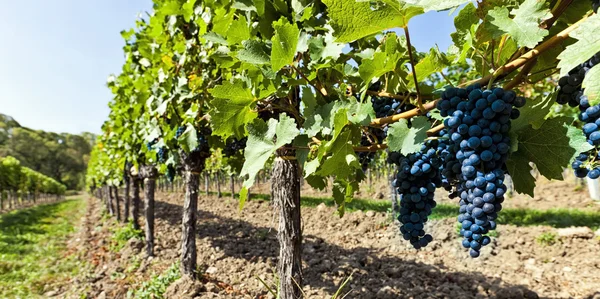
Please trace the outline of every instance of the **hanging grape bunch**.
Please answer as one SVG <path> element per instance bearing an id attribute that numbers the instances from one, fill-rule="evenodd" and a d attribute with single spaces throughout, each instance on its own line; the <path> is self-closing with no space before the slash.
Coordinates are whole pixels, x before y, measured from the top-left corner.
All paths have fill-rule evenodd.
<path id="1" fill-rule="evenodd" d="M 229 157 L 233 156 L 239 152 L 245 149 L 248 137 L 245 137 L 241 139 L 231 138 L 233 139 L 228 139 L 223 150 L 223 152 L 224 156 Z"/>
<path id="2" fill-rule="evenodd" d="M 146 143 L 147 149 L 148 151 L 152 151 L 154 145 L 158 143 L 158 139 L 154 139 L 151 141 Z"/>
<path id="3" fill-rule="evenodd" d="M 161 147 L 158 151 L 157 155 L 158 157 L 158 162 L 161 163 L 165 163 L 167 159 L 167 151 L 166 147 Z"/>
<path id="4" fill-rule="evenodd" d="M 173 182 L 174 178 L 175 178 L 176 172 L 176 171 L 172 164 L 171 166 L 170 163 L 167 167 L 165 175 L 167 179 L 169 182 Z"/>
<path id="5" fill-rule="evenodd" d="M 442 99 L 437 105 L 441 115 L 447 117 L 444 121 L 451 147 L 455 149 L 455 158 L 460 164 L 460 172 L 456 189 L 456 193 L 460 198 L 460 205 L 458 221 L 461 225 L 460 233 L 464 238 L 462 245 L 469 250 L 471 257 L 479 257 L 481 247 L 490 243 L 490 239 L 486 234 L 495 229 L 497 214 L 502 208 L 502 204 L 506 190 L 504 183 L 504 168 L 510 149 L 510 142 L 509 133 L 512 119 L 519 118 L 520 111 L 512 107 L 521 108 L 525 103 L 525 99 L 517 96 L 513 91 L 506 91 L 501 88 L 496 88 L 492 90 L 482 90 L 477 86 L 472 86 L 466 89 L 448 88 L 443 92 Z M 452 171 L 443 171 L 447 177 L 454 174 L 457 166 L 452 165 Z"/>
<path id="6" fill-rule="evenodd" d="M 576 67 L 567 74 L 559 79 L 559 86 L 557 99 L 557 103 L 562 104 L 568 103 L 571 107 L 579 106 L 580 113 L 579 116 L 580 121 L 584 122 L 582 129 L 587 138 L 589 144 L 596 147 L 588 152 L 580 154 L 572 164 L 575 175 L 580 178 L 588 177 L 592 179 L 596 179 L 600 177 L 600 164 L 595 162 L 600 158 L 599 150 L 600 142 L 600 105 L 590 106 L 587 98 L 583 93 L 582 83 L 589 70 L 600 62 L 600 52 L 594 55 L 587 61 Z M 597 9 L 597 5 L 593 8 Z"/>
<path id="7" fill-rule="evenodd" d="M 425 233 L 424 228 L 424 224 L 427 220 L 436 204 L 434 200 L 435 189 L 441 185 L 441 179 L 439 173 L 439 169 L 443 162 L 438 158 L 437 153 L 440 148 L 438 140 L 430 140 L 424 144 L 419 152 L 414 153 L 404 156 L 397 152 L 391 152 L 388 157 L 388 163 L 397 165 L 398 171 L 392 185 L 397 188 L 400 198 L 400 205 L 398 220 L 401 223 L 400 230 L 404 239 L 410 242 L 413 247 L 417 249 L 427 246 L 434 238 L 430 235 Z"/>

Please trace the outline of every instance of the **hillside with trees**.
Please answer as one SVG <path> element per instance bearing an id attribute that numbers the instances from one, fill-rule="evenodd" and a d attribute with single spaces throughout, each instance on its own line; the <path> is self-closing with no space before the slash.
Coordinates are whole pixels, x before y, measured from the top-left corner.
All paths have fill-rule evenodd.
<path id="1" fill-rule="evenodd" d="M 0 114 L 0 157 L 12 156 L 21 162 L 21 165 L 48 176 L 65 185 L 69 190 L 79 190 L 83 188 L 85 181 L 85 173 L 92 145 L 95 139 L 95 134 L 85 132 L 79 135 L 64 133 L 47 132 L 40 130 L 35 130 L 22 126 L 11 116 Z"/>

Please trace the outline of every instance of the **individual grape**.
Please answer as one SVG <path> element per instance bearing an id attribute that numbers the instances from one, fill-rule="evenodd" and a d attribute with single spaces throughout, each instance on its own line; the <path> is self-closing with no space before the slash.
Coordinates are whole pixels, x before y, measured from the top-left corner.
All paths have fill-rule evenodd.
<path id="1" fill-rule="evenodd" d="M 446 129 L 442 131 L 440 137 L 446 144 L 446 149 L 441 151 L 445 166 L 442 170 L 442 179 L 449 186 L 455 185 L 450 197 L 458 197 L 460 207 L 458 220 L 461 224 L 461 234 L 464 238 L 463 246 L 470 249 L 470 257 L 479 257 L 481 247 L 490 244 L 487 234 L 496 227 L 495 221 L 498 213 L 502 208 L 506 187 L 504 183 L 504 169 L 510 148 L 510 139 L 509 134 L 511 120 L 520 116 L 517 108 L 525 106 L 525 98 L 519 97 L 512 91 L 506 91 L 500 88 L 489 90 L 482 90 L 477 86 L 472 86 L 466 89 L 448 88 L 442 93 L 442 98 L 437 105 L 441 115 L 450 115 L 443 121 Z M 467 129 L 459 126 L 466 123 Z"/>

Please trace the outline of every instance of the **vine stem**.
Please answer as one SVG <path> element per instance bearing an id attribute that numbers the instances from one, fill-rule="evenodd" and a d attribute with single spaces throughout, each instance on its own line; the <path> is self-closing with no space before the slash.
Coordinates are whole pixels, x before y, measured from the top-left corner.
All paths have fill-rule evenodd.
<path id="1" fill-rule="evenodd" d="M 327 95 L 327 90 L 318 82 L 317 81 L 316 85 L 311 82 L 306 76 L 306 75 L 293 65 L 291 65 L 291 68 L 295 71 L 305 80 L 310 84 L 317 90 L 322 94 L 322 96 L 326 97 L 328 94 Z"/>
<path id="2" fill-rule="evenodd" d="M 422 110 L 423 112 L 423 107 L 422 100 L 419 87 L 419 83 L 417 77 L 415 62 L 413 57 L 412 48 L 410 40 L 410 36 L 408 26 L 403 27 L 406 39 L 409 57 L 410 62 L 416 91 L 417 95 L 417 100 L 418 108 Z"/>
<path id="3" fill-rule="evenodd" d="M 581 23 L 587 19 L 587 15 L 579 21 L 573 24 L 556 35 L 529 51 L 517 58 L 509 62 L 498 69 L 498 74 L 505 75 L 510 73 L 529 62 L 568 38 L 570 33 L 581 25 Z M 421 115 L 430 110 L 434 109 L 437 103 L 440 99 L 436 100 L 423 105 L 424 110 L 417 108 L 398 114 L 386 117 L 374 119 L 373 120 L 370 125 L 375 126 L 397 122 L 401 119 L 406 119 Z M 461 84 L 459 87 L 463 87 L 474 83 L 478 83 L 484 85 L 488 83 L 494 75 L 490 74 L 478 80 L 473 81 Z"/>
<path id="4" fill-rule="evenodd" d="M 383 97 L 396 99 L 400 100 L 404 100 L 412 97 L 416 97 L 418 96 L 414 93 L 398 94 L 394 94 L 383 91 L 369 91 L 369 90 L 365 92 L 369 95 Z M 428 100 L 434 99 L 433 98 L 433 96 L 430 96 L 424 95 L 420 97 L 423 99 Z"/>

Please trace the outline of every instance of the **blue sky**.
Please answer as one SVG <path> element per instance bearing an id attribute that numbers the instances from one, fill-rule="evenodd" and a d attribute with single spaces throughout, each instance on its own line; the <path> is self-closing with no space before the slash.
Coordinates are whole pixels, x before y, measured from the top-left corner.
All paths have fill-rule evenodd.
<path id="1" fill-rule="evenodd" d="M 98 133 L 109 112 L 107 105 L 111 98 L 111 93 L 105 85 L 108 75 L 120 72 L 123 61 L 121 30 L 131 28 L 134 24 L 137 14 L 151 9 L 152 0 L 34 0 L 30 1 L 5 1 L 0 10 L 0 37 L 2 41 L 0 48 L 0 113 L 11 115 L 24 126 L 47 131 L 77 133 L 85 131 Z M 426 51 L 437 43 L 441 50 L 446 50 L 451 43 L 450 34 L 453 30 L 453 21 L 447 12 L 431 12 L 411 19 L 409 26 L 412 42 L 419 51 Z"/>

